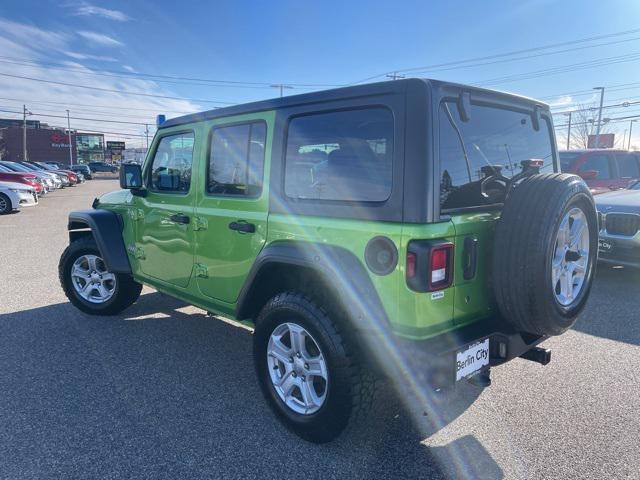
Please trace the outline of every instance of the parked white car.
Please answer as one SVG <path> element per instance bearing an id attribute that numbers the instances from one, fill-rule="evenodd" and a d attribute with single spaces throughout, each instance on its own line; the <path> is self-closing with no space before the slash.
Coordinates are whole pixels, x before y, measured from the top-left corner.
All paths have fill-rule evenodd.
<path id="1" fill-rule="evenodd" d="M 8 182 L 0 182 L 0 215 L 6 214 L 23 207 L 29 207 L 37 205 L 38 201 L 37 194 L 33 188 L 20 183 Z"/>

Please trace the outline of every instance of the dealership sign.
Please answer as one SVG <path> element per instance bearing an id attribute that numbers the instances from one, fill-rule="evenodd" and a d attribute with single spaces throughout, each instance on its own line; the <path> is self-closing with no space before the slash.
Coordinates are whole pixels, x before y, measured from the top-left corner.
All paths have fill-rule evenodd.
<path id="1" fill-rule="evenodd" d="M 58 148 L 69 148 L 69 136 L 63 132 L 57 131 L 50 135 L 51 147 Z"/>
<path id="2" fill-rule="evenodd" d="M 613 148 L 615 141 L 615 134 L 611 133 L 601 134 L 599 136 L 593 135 L 588 135 L 588 148 Z M 596 145 L 596 137 L 599 137 L 597 141 L 598 145 Z"/>

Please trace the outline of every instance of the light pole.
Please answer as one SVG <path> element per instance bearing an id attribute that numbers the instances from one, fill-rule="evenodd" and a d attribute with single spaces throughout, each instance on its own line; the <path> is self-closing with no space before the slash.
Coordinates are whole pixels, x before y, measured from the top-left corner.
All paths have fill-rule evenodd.
<path id="1" fill-rule="evenodd" d="M 149 145 L 149 131 L 148 124 L 145 124 L 145 128 L 146 142 L 146 147 L 148 151 Z"/>
<path id="2" fill-rule="evenodd" d="M 600 90 L 600 103 L 599 108 L 597 125 L 596 132 L 595 144 L 595 148 L 599 148 L 600 146 L 599 138 L 600 134 L 601 124 L 602 111 L 603 107 L 604 93 L 605 88 L 603 87 L 594 87 L 594 90 Z"/>
<path id="3" fill-rule="evenodd" d="M 631 142 L 632 129 L 633 123 L 637 120 L 630 120 L 629 133 L 628 144 L 628 148 L 626 149 L 630 150 Z"/>
<path id="4" fill-rule="evenodd" d="M 27 136 L 26 127 L 27 129 L 26 119 L 27 115 L 32 115 L 32 112 L 31 112 L 26 109 L 26 105 L 23 105 L 23 161 L 27 161 Z"/>
<path id="5" fill-rule="evenodd" d="M 567 140 L 567 144 L 566 149 L 569 150 L 570 148 L 571 123 L 572 119 L 572 113 L 570 110 L 569 112 L 564 115 L 568 115 L 568 127 Z"/>
<path id="6" fill-rule="evenodd" d="M 70 122 L 70 112 L 67 108 L 66 113 L 67 111 L 68 129 L 69 153 L 70 165 L 71 167 L 73 164 L 72 143 L 71 133 Z"/>

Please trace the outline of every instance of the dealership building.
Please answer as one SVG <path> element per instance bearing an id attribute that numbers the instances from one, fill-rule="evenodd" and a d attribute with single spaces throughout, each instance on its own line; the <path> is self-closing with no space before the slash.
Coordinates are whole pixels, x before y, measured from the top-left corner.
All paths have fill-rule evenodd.
<path id="1" fill-rule="evenodd" d="M 105 142 L 103 134 L 72 131 L 70 136 L 65 129 L 53 127 L 37 122 L 27 122 L 26 134 L 27 156 L 25 160 L 23 136 L 24 132 L 21 120 L 7 119 L 0 119 L 0 157 L 4 160 L 20 161 L 24 160 L 35 161 L 49 161 L 67 165 L 70 163 L 70 155 L 73 155 L 73 164 L 105 161 Z M 107 142 L 115 144 L 113 150 L 118 151 L 118 155 L 109 154 L 109 159 L 120 158 L 125 148 L 124 142 Z"/>

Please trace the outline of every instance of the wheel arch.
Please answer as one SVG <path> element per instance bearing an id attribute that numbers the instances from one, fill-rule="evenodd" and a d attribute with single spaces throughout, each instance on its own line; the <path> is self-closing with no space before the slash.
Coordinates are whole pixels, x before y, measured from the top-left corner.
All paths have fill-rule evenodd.
<path id="1" fill-rule="evenodd" d="M 388 319 L 384 308 L 372 282 L 361 260 L 356 255 L 342 247 L 295 241 L 279 241 L 265 247 L 258 256 L 241 290 L 236 307 L 236 319 L 248 319 L 257 317 L 262 307 L 275 294 L 291 290 L 299 290 L 311 295 L 323 303 L 333 301 L 349 323 L 349 327 L 355 330 L 374 331 L 379 327 L 387 328 Z"/>
<path id="2" fill-rule="evenodd" d="M 123 221 L 120 215 L 112 211 L 101 209 L 74 211 L 69 214 L 68 227 L 70 243 L 82 237 L 92 235 L 95 241 L 108 270 L 115 273 L 131 273 L 131 266 L 126 251 L 122 235 Z"/>

